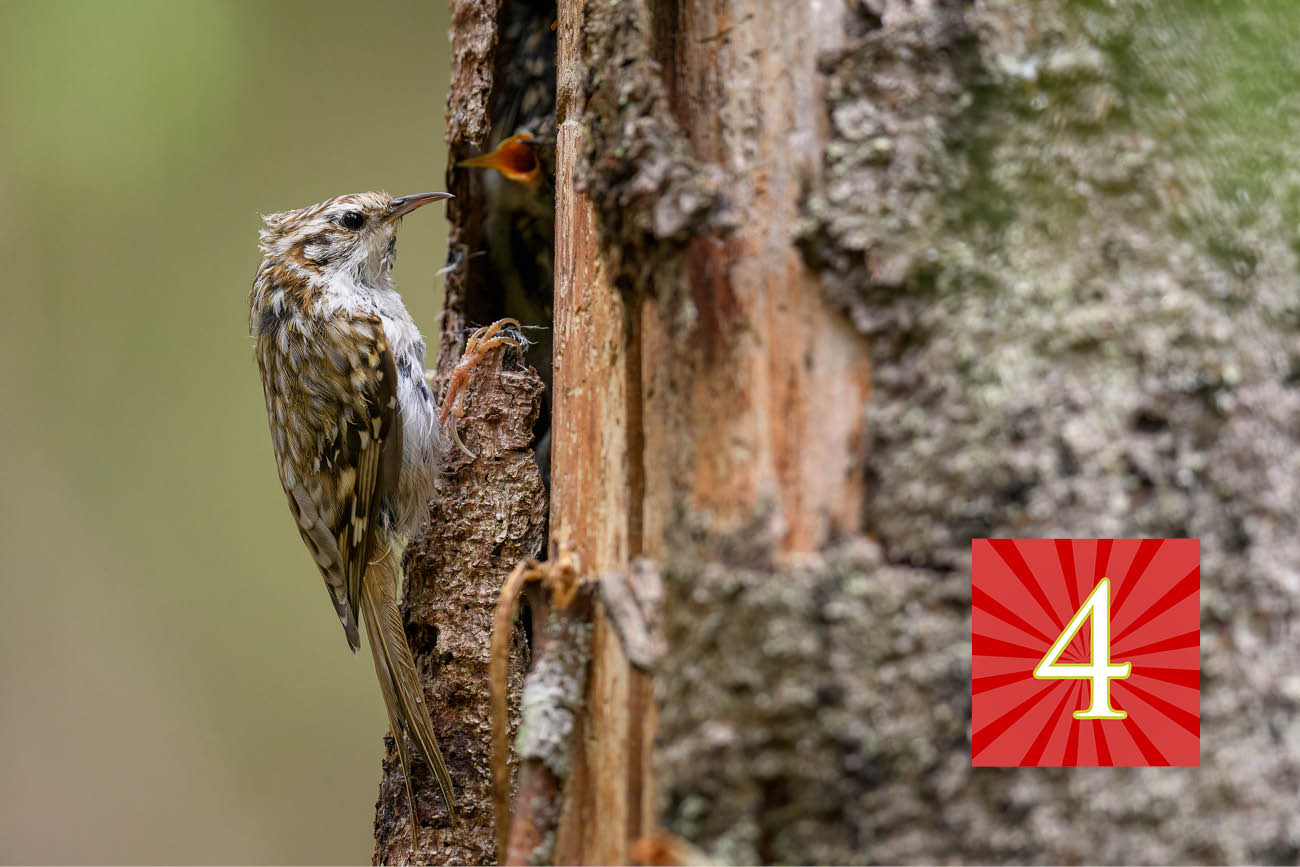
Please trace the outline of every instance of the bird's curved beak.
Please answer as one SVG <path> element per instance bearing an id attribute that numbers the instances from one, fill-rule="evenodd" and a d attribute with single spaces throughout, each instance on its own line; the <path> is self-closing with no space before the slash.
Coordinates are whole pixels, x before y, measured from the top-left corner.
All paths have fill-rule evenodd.
<path id="1" fill-rule="evenodd" d="M 393 200 L 392 208 L 387 218 L 391 220 L 399 218 L 412 211 L 426 204 L 437 201 L 454 198 L 452 194 L 444 192 L 425 192 L 398 197 Z"/>

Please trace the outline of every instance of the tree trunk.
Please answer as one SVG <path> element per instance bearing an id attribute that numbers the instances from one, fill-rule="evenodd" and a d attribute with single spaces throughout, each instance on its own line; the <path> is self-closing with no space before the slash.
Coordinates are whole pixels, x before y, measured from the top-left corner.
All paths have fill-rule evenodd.
<path id="1" fill-rule="evenodd" d="M 803 21 L 794 7 L 778 7 L 782 21 L 759 27 L 726 9 L 653 9 L 628 3 L 560 4 L 557 266 L 553 531 L 572 540 L 586 569 L 622 569 L 638 554 L 660 559 L 686 552 L 675 539 L 689 527 L 710 540 L 738 537 L 774 568 L 792 553 L 816 551 L 836 532 L 856 531 L 862 498 L 861 444 L 867 381 L 866 345 L 822 294 L 794 244 L 801 184 L 817 178 L 825 116 L 808 97 L 819 91 L 815 47 L 840 29 L 837 20 Z M 584 744 L 556 857 L 559 862 L 626 863 L 629 843 L 652 835 L 660 821 L 650 758 L 656 719 L 646 680 L 630 672 L 609 629 L 599 623 Z M 669 636 L 687 619 L 710 614 L 670 595 L 665 615 Z M 674 727 L 682 708 L 664 707 L 665 723 Z M 658 684 L 662 698 L 671 684 L 667 665 Z"/>
<path id="2" fill-rule="evenodd" d="M 668 650 L 650 679 L 630 669 L 598 605 L 582 729 L 553 857 L 562 864 L 683 856 L 684 841 L 714 860 L 741 862 L 1058 862 L 1291 861 L 1300 856 L 1292 813 L 1300 763 L 1295 629 L 1300 593 L 1300 293 L 1295 292 L 1300 197 L 1297 70 L 1285 60 L 1294 32 L 1286 6 L 993 0 L 717 0 L 560 0 L 558 14 L 555 289 L 551 538 L 571 543 L 586 574 L 624 569 L 638 555 L 659 561 L 666 584 L 661 626 Z M 1203 541 L 1201 769 L 972 770 L 970 751 L 970 539 L 982 537 L 1195 536 Z"/>
<path id="3" fill-rule="evenodd" d="M 741 560 L 760 562 L 773 582 L 794 555 L 818 551 L 835 535 L 858 531 L 863 493 L 862 451 L 868 378 L 866 344 L 822 292 L 795 245 L 801 193 L 819 177 L 826 124 L 816 52 L 844 42 L 839 15 L 808 16 L 797 4 L 773 4 L 773 21 L 726 3 L 683 5 L 561 3 L 560 23 L 555 422 L 552 529 L 573 539 L 584 565 L 595 571 L 627 567 L 629 558 L 644 554 L 672 565 L 664 628 L 670 641 L 727 615 L 741 632 L 761 624 L 726 581 L 707 581 L 708 565 L 734 545 Z M 607 628 L 597 628 L 605 640 L 595 659 L 582 758 L 556 856 L 558 862 L 621 863 L 629 859 L 629 843 L 653 837 L 662 817 L 670 821 L 686 791 L 671 771 L 656 784 L 650 771 L 656 716 L 646 681 L 630 672 Z M 753 648 L 712 648 L 691 660 L 676 641 L 655 683 L 662 705 L 661 760 L 675 754 L 705 777 L 718 768 L 694 742 L 696 722 L 731 723 L 732 708 L 700 705 L 686 695 L 709 682 L 711 666 L 734 667 L 754 658 Z M 750 784 L 731 773 L 711 783 L 736 786 L 737 807 L 751 800 Z M 773 683 L 790 674 L 776 667 L 766 673 Z"/>
<path id="4" fill-rule="evenodd" d="M 452 826 L 430 777 L 417 769 L 416 786 L 420 825 L 412 846 L 402 773 L 389 740 L 375 817 L 374 863 L 492 863 L 496 856 L 490 764 L 489 643 L 493 615 L 504 579 L 518 562 L 541 554 L 546 532 L 546 492 L 532 448 L 543 401 L 543 381 L 509 352 L 497 351 L 471 371 L 464 388 L 465 416 L 455 423 L 473 458 L 452 444 L 434 496 L 428 531 L 408 552 L 407 633 L 430 700 L 429 707 L 456 790 L 458 819 Z M 486 194 L 479 175 L 455 169 L 455 161 L 482 150 L 492 131 L 491 100 L 499 39 L 496 3 L 456 0 L 452 3 L 453 67 L 447 135 L 449 150 L 448 189 L 456 195 L 447 208 L 452 225 L 446 279 L 445 307 L 437 366 L 440 395 L 463 351 L 469 329 L 511 314 L 485 255 L 482 219 Z M 518 705 L 529 651 L 525 627 L 519 622 L 512 637 L 507 686 L 511 731 L 518 725 Z"/>

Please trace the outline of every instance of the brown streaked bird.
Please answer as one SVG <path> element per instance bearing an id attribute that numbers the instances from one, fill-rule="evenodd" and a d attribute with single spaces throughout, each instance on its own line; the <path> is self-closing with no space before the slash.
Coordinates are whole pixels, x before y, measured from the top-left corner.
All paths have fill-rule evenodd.
<path id="1" fill-rule="evenodd" d="M 352 651 L 359 648 L 359 620 L 364 622 L 408 794 L 413 841 L 418 820 L 412 782 L 408 736 L 435 776 L 452 822 L 455 817 L 453 784 L 442 757 L 404 629 L 400 606 L 403 549 L 426 519 L 434 477 L 442 463 L 446 441 L 437 418 L 439 410 L 425 379 L 425 342 L 391 281 L 396 229 L 402 217 L 420 206 L 452 197 L 446 193 L 423 193 L 394 198 L 380 191 L 335 197 L 315 205 L 266 216 L 259 238 L 263 257 L 250 293 L 250 325 L 263 384 L 277 469 L 300 533 L 320 570 Z M 472 343 L 478 356 L 503 341 L 495 338 Z M 457 398 L 452 389 L 445 398 L 450 405 Z"/>

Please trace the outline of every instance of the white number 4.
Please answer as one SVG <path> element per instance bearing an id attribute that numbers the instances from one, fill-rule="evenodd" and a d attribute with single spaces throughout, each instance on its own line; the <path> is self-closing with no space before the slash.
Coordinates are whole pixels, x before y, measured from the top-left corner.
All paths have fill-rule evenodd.
<path id="1" fill-rule="evenodd" d="M 1110 704 L 1110 680 L 1130 677 L 1132 663 L 1110 664 L 1110 581 L 1103 577 L 1080 607 L 1033 671 L 1034 677 L 1041 679 L 1091 679 L 1091 704 L 1088 709 L 1074 712 L 1075 719 L 1125 719 L 1128 713 L 1113 709 Z M 1092 624 L 1091 661 L 1087 664 L 1062 664 L 1057 661 L 1089 616 Z"/>

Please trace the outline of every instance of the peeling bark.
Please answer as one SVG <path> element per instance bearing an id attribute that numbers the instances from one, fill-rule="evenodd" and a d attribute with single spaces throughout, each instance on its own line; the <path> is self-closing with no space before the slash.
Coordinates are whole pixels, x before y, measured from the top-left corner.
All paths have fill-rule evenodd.
<path id="1" fill-rule="evenodd" d="M 624 571 L 638 554 L 664 559 L 685 515 L 725 534 L 762 518 L 757 544 L 776 557 L 819 548 L 834 535 L 858 529 L 863 494 L 861 468 L 867 373 L 865 345 L 823 295 L 794 245 L 802 186 L 817 174 L 816 148 L 823 122 L 810 96 L 819 91 L 814 53 L 827 23 L 784 7 L 778 21 L 760 23 L 731 4 L 700 4 L 699 9 L 630 0 L 618 3 L 562 3 L 560 20 L 555 433 L 552 521 L 572 539 L 587 570 Z M 656 791 L 678 781 L 653 779 L 650 758 L 657 718 L 644 678 L 629 667 L 602 612 L 598 622 L 582 757 L 563 824 L 557 860 L 578 863 L 625 863 L 634 841 L 657 838 L 663 804 Z M 679 598 L 665 607 L 667 633 L 704 613 Z M 655 694 L 665 695 L 679 674 L 666 665 L 656 676 Z M 701 666 L 727 668 L 728 660 L 712 656 Z"/>
<path id="2" fill-rule="evenodd" d="M 572 775 L 577 717 L 584 711 L 583 700 L 590 663 L 592 594 L 589 587 L 562 608 L 553 597 L 545 604 L 546 614 L 541 619 L 534 664 L 528 675 L 521 703 L 520 735 L 518 739 L 519 783 L 506 860 L 507 864 L 552 864 L 567 787 Z"/>
<path id="3" fill-rule="evenodd" d="M 624 661 L 597 653 L 589 697 L 606 703 L 583 720 L 591 778 L 574 792 L 567 861 L 623 861 L 628 839 L 656 838 L 655 821 L 719 859 L 743 861 L 1294 861 L 1300 848 L 1289 813 L 1299 766 L 1294 626 L 1300 607 L 1300 379 L 1296 74 L 1285 53 L 1293 32 L 1287 4 L 1214 4 L 879 0 L 777 3 L 575 0 L 561 4 L 559 241 L 565 281 L 557 285 L 557 412 L 554 520 L 571 528 L 588 567 L 613 570 L 640 553 L 666 562 L 665 660 L 654 681 L 660 719 L 652 782 L 645 747 L 654 712 L 628 685 Z M 969 539 L 981 536 L 1200 536 L 1205 567 L 1203 769 L 975 773 L 969 759 Z"/>
<path id="4" fill-rule="evenodd" d="M 553 441 L 552 446 L 552 535 L 573 544 L 585 571 L 594 572 L 620 569 L 639 551 L 633 507 L 639 467 L 630 461 L 639 432 L 636 420 L 629 421 L 629 401 L 635 399 L 637 360 L 627 349 L 625 333 L 631 314 L 621 293 L 612 285 L 597 252 L 594 208 L 589 198 L 575 187 L 574 172 L 585 133 L 565 84 L 574 81 L 576 34 L 581 28 L 581 12 L 566 4 L 560 11 L 560 81 L 557 153 L 557 223 Z M 592 672 L 586 694 L 586 713 L 579 721 L 578 753 L 556 845 L 557 863 L 626 863 L 628 835 L 651 820 L 653 808 L 644 783 L 649 757 L 647 716 L 650 693 L 648 678 L 634 672 L 622 656 L 615 633 L 598 609 L 592 635 Z"/>
<path id="5" fill-rule="evenodd" d="M 1300 849 L 1291 811 L 1300 764 L 1294 625 L 1300 612 L 1300 340 L 1297 76 L 1285 62 L 1291 18 L 1284 4 L 1208 4 L 898 0 L 685 3 L 678 0 L 561 0 L 559 19 L 552 529 L 575 548 L 587 574 L 623 572 L 641 555 L 664 564 L 663 653 L 652 680 L 629 666 L 605 612 L 597 605 L 577 749 L 552 853 L 562 863 L 625 863 L 633 853 L 687 852 L 735 862 L 1294 862 Z M 973 771 L 969 754 L 969 539 L 981 536 L 1197 536 L 1203 540 L 1204 763 L 1200 770 Z M 560 776 L 536 779 L 550 809 Z"/>

